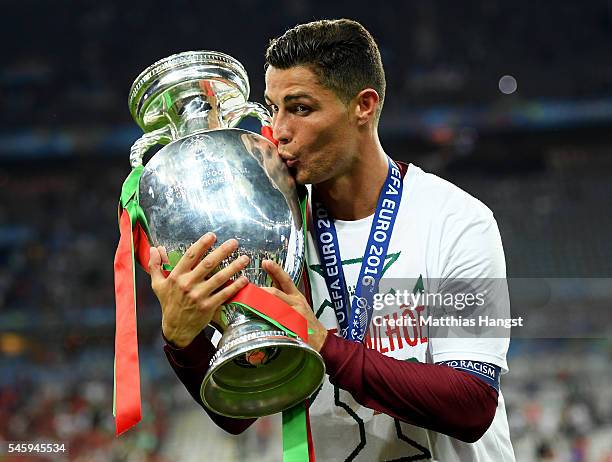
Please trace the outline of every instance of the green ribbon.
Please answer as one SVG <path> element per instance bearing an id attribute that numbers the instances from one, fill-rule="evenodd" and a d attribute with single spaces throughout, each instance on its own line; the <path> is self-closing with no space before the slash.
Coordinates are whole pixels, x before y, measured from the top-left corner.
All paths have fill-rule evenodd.
<path id="1" fill-rule="evenodd" d="M 308 439 L 306 419 L 306 403 L 301 403 L 291 408 L 283 411 L 282 416 L 283 457 L 283 462 L 309 462 L 309 454 Z"/>
<path id="2" fill-rule="evenodd" d="M 307 421 L 307 406 L 306 401 L 282 412 L 282 418 L 283 458 L 283 462 L 309 462 L 309 451 Z M 302 224 L 304 235 L 304 243 L 306 253 L 308 244 L 307 237 L 307 224 L 306 219 L 307 201 L 308 193 L 304 190 L 300 201 L 300 206 L 302 217 Z M 309 334 L 313 332 L 309 328 Z M 305 267 L 303 271 L 308 271 Z M 314 461 L 314 453 L 312 458 Z"/>
<path id="3" fill-rule="evenodd" d="M 150 236 L 148 223 L 143 210 L 139 204 L 139 182 L 144 168 L 142 165 L 132 169 L 122 186 L 120 198 L 120 207 L 127 210 L 131 219 L 133 225 L 139 221 L 147 236 Z"/>

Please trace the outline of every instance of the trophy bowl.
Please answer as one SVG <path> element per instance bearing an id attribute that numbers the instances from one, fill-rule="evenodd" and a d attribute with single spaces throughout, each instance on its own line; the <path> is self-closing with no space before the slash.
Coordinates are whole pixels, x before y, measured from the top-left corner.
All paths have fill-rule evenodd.
<path id="1" fill-rule="evenodd" d="M 266 258 L 281 265 L 297 285 L 301 276 L 305 252 L 304 221 L 294 180 L 279 156 L 273 143 L 261 135 L 234 127 L 246 116 L 256 116 L 263 125 L 270 126 L 270 118 L 264 106 L 248 101 L 249 86 L 246 72 L 238 61 L 222 53 L 203 51 L 181 53 L 164 59 L 147 68 L 135 81 L 130 92 L 129 106 L 133 117 L 145 133 L 132 147 L 130 159 L 133 168 L 141 167 L 144 153 L 155 144 L 166 144 L 144 165 L 138 189 L 139 201 L 145 217 L 148 237 L 152 246 L 165 246 L 172 268 L 192 244 L 207 232 L 215 232 L 219 244 L 230 238 L 238 239 L 239 249 L 219 266 L 224 267 L 239 255 L 248 255 L 251 263 L 241 272 L 252 283 L 262 287 L 271 285 L 271 280 L 260 264 Z M 246 418 L 272 414 L 294 406 L 312 394 L 322 384 L 325 368 L 321 356 L 300 338 L 290 335 L 245 307 L 231 303 L 223 307 L 222 325 L 215 325 L 223 334 L 201 387 L 201 399 L 206 406 L 220 415 Z"/>

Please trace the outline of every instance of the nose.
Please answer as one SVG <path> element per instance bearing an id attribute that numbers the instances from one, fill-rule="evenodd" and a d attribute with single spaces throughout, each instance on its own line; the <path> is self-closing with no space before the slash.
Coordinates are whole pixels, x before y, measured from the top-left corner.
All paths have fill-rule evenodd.
<path id="1" fill-rule="evenodd" d="M 285 115 L 282 110 L 276 113 L 273 118 L 272 126 L 274 139 L 278 140 L 279 145 L 288 144 L 291 140 L 291 132 L 288 119 Z"/>

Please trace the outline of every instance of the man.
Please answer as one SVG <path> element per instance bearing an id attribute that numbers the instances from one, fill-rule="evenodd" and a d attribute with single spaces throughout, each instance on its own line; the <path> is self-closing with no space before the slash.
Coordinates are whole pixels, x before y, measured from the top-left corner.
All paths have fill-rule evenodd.
<path id="1" fill-rule="evenodd" d="M 280 267 L 269 260 L 263 264 L 276 286 L 268 289 L 303 315 L 312 331 L 308 341 L 323 357 L 327 371 L 326 381 L 310 402 L 310 418 L 317 460 L 361 460 L 514 461 L 499 378 L 506 369 L 507 338 L 429 338 L 425 330 L 378 328 L 369 322 L 372 317 L 420 316 L 419 308 L 398 312 L 395 306 L 376 314 L 367 308 L 382 277 L 405 281 L 419 279 L 425 291 L 444 291 L 449 281 L 464 278 L 481 281 L 505 278 L 505 261 L 497 225 L 489 209 L 459 188 L 412 165 L 392 163 L 379 143 L 377 128 L 385 94 L 385 78 L 378 48 L 370 34 L 359 24 L 348 19 L 301 24 L 271 42 L 266 54 L 266 100 L 273 114 L 273 136 L 278 142 L 278 151 L 299 184 L 311 185 L 307 272 L 311 286 L 311 305 Z M 179 377 L 200 405 L 199 388 L 214 348 L 203 330 L 218 312 L 219 306 L 247 283 L 243 277 L 223 287 L 249 260 L 243 256 L 212 276 L 213 269 L 239 247 L 235 240 L 227 241 L 200 260 L 216 241 L 209 233 L 192 246 L 166 279 L 161 271 L 164 249 L 151 249 L 150 268 L 153 288 L 161 303 L 167 356 Z M 206 410 L 217 424 L 234 434 L 242 431 L 254 421 L 221 417 Z"/>

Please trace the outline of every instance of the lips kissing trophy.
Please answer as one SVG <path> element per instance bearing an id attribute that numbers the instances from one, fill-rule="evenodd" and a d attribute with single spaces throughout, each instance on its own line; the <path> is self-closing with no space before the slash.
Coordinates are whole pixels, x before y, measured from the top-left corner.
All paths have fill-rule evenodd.
<path id="1" fill-rule="evenodd" d="M 270 134 L 271 119 L 265 107 L 248 101 L 249 83 L 245 69 L 237 60 L 220 52 L 196 51 L 176 54 L 156 62 L 140 74 L 131 88 L 129 102 L 131 114 L 145 134 L 132 145 L 130 157 L 132 170 L 122 187 L 119 220 L 121 236 L 115 260 L 115 285 L 117 304 L 117 328 L 115 344 L 115 411 L 118 435 L 136 424 L 141 418 L 134 285 L 134 257 L 147 269 L 149 245 L 165 247 L 170 260 L 165 269 L 170 271 L 187 249 L 206 232 L 214 232 L 219 243 L 234 237 L 239 243 L 239 253 L 250 256 L 250 263 L 242 272 L 251 282 L 223 308 L 222 325 L 215 326 L 224 333 L 200 389 L 201 401 L 215 413 L 232 417 L 247 418 L 268 415 L 292 408 L 305 400 L 321 385 L 325 370 L 321 356 L 307 344 L 307 329 L 303 317 L 294 318 L 295 311 L 285 304 L 279 311 L 270 305 L 272 296 L 255 286 L 270 286 L 272 281 L 260 265 L 264 259 L 272 259 L 281 265 L 297 285 L 301 275 L 305 252 L 305 201 L 299 200 L 294 181 L 270 139 L 253 132 L 234 128 L 246 116 L 256 117 Z M 156 144 L 166 144 L 143 167 L 143 155 Z M 237 253 L 219 266 L 229 265 Z M 263 302 L 256 297 L 267 294 Z"/>

